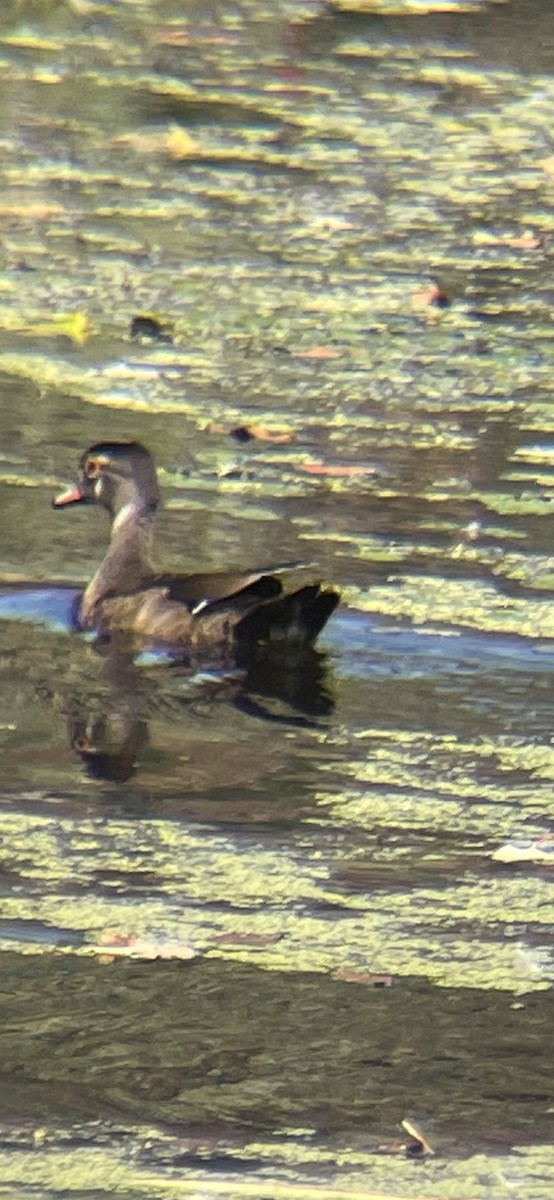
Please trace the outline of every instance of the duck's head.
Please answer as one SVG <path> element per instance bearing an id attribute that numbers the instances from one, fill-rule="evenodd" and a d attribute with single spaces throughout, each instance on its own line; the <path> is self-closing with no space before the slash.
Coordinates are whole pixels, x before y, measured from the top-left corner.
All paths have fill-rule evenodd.
<path id="1" fill-rule="evenodd" d="M 113 519 L 125 507 L 132 505 L 138 513 L 152 515 L 156 511 L 159 501 L 159 493 L 154 462 L 148 450 L 138 442 L 102 442 L 92 445 L 80 458 L 77 483 L 51 501 L 55 509 L 74 504 L 90 502 L 99 504 L 106 508 Z"/>

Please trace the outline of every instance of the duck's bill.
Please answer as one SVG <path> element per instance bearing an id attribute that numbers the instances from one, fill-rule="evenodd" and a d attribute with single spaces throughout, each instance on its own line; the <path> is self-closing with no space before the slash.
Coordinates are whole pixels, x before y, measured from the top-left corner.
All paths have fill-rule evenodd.
<path id="1" fill-rule="evenodd" d="M 72 504 L 85 502 L 87 498 L 83 493 L 79 485 L 74 485 L 52 500 L 52 507 L 57 508 Z"/>

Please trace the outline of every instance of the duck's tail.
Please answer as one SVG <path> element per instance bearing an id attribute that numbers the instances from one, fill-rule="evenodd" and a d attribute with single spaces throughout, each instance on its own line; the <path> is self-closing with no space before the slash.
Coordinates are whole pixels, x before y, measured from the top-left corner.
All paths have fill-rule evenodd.
<path id="1" fill-rule="evenodd" d="M 242 644 L 264 644 L 283 643 L 293 645 L 309 645 L 313 643 L 339 602 L 340 596 L 336 589 L 324 587 L 320 584 L 312 584 L 293 592 L 268 599 L 249 611 L 238 624 L 235 631 L 237 640 Z"/>

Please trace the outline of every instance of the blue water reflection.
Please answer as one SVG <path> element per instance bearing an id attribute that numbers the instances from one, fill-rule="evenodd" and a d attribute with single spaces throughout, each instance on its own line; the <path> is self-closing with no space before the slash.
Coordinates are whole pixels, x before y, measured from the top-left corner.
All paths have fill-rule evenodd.
<path id="1" fill-rule="evenodd" d="M 1 588 L 0 593 L 0 619 L 21 620 L 44 624 L 53 631 L 74 631 L 79 627 L 76 617 L 78 600 L 81 595 L 81 589 L 63 586 L 43 587 L 20 587 Z"/>

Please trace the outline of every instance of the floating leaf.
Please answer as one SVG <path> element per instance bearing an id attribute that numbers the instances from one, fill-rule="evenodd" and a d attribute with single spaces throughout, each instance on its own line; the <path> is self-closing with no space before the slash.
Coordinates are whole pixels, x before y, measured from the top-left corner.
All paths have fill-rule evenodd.
<path id="1" fill-rule="evenodd" d="M 88 313 L 83 311 L 79 311 L 72 314 L 55 314 L 47 319 L 28 324 L 24 329 L 36 337 L 48 337 L 62 335 L 69 338 L 78 345 L 82 345 L 92 336 L 93 328 Z"/>
<path id="2" fill-rule="evenodd" d="M 531 841 L 516 841 L 503 844 L 494 851 L 491 856 L 496 861 L 505 863 L 522 862 L 539 862 L 554 867 L 554 836 L 547 834 L 538 839 Z"/>
<path id="3" fill-rule="evenodd" d="M 540 248 L 544 243 L 544 237 L 540 234 L 532 230 L 526 230 L 519 235 L 515 236 L 511 236 L 492 232 L 479 230 L 474 233 L 472 239 L 474 245 L 481 246 L 489 246 L 508 247 L 514 249 L 532 250 Z"/>
<path id="4" fill-rule="evenodd" d="M 342 357 L 342 352 L 331 347 L 321 346 L 317 346 L 302 350 L 298 350 L 294 352 L 295 356 L 300 358 L 320 360 L 325 360 L 336 359 Z"/>
<path id="5" fill-rule="evenodd" d="M 189 45 L 191 41 L 190 37 L 183 28 L 164 28 L 154 32 L 150 39 L 152 43 L 157 45 L 180 46 Z"/>
<path id="6" fill-rule="evenodd" d="M 179 160 L 199 153 L 199 145 L 191 135 L 180 126 L 176 124 L 172 124 L 169 129 L 166 139 L 166 147 L 172 158 Z"/>
<path id="7" fill-rule="evenodd" d="M 393 975 L 377 974 L 368 971 L 360 970 L 353 968 L 341 967 L 334 973 L 334 978 L 345 982 L 356 983 L 372 986 L 378 988 L 392 986 L 393 980 Z"/>
<path id="8" fill-rule="evenodd" d="M 93 951 L 100 954 L 104 961 L 109 961 L 117 957 L 132 957 L 146 959 L 155 959 L 159 958 L 187 960 L 196 957 L 196 951 L 186 944 L 175 939 L 142 938 L 133 933 L 123 934 L 108 930 L 99 936 L 98 940 L 89 947 Z"/>
<path id="9" fill-rule="evenodd" d="M 298 469 L 304 473 L 312 475 L 321 475 L 330 477 L 345 478 L 350 478 L 367 475 L 372 475 L 376 473 L 377 469 L 374 465 L 368 464 L 331 464 L 315 461 L 308 461 L 303 463 L 298 463 Z"/>
<path id="10" fill-rule="evenodd" d="M 244 440 L 255 439 L 280 444 L 287 444 L 293 442 L 296 436 L 295 432 L 290 429 L 273 429 L 260 425 L 249 425 L 247 426 L 240 426 L 231 430 L 231 436 L 240 441 Z"/>
<path id="11" fill-rule="evenodd" d="M 411 306 L 415 310 L 425 309 L 429 307 L 434 307 L 440 309 L 444 309 L 450 305 L 450 300 L 446 292 L 437 282 L 433 282 L 428 286 L 413 293 L 411 297 Z"/>
<path id="12" fill-rule="evenodd" d="M 254 439 L 279 444 L 289 444 L 295 440 L 296 434 L 294 430 L 283 428 L 272 428 L 256 424 L 241 425 L 233 427 L 229 427 L 216 422 L 210 422 L 205 428 L 206 433 L 221 434 L 230 436 L 240 443 L 246 443 Z"/>

